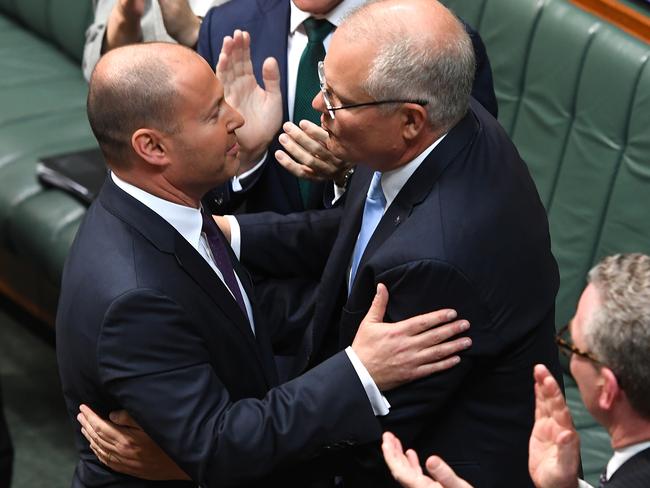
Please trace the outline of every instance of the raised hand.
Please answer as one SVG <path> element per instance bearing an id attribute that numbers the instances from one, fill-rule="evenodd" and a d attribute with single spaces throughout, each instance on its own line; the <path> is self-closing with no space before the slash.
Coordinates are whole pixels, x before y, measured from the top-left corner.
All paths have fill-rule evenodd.
<path id="1" fill-rule="evenodd" d="M 110 414 L 111 421 L 106 421 L 100 417 L 87 406 L 81 405 L 77 419 L 81 425 L 81 431 L 90 444 L 90 448 L 101 462 L 113 470 L 142 479 L 153 480 L 190 479 L 153 441 L 129 415 L 126 411 L 117 411 Z"/>
<path id="2" fill-rule="evenodd" d="M 275 135 L 280 130 L 282 119 L 282 98 L 280 86 L 280 75 L 277 61 L 273 58 L 267 58 L 264 62 L 262 72 L 264 88 L 260 87 L 254 75 L 250 54 L 250 35 L 237 29 L 232 36 L 225 36 L 216 69 L 217 75 L 223 84 L 226 101 L 243 115 L 246 124 L 236 131 L 240 148 L 241 165 L 238 174 L 245 172 L 260 160 Z"/>
<path id="3" fill-rule="evenodd" d="M 441 459 L 436 456 L 429 457 L 426 462 L 427 470 L 432 477 L 426 476 L 423 472 L 416 452 L 410 449 L 404 453 L 401 443 L 391 432 L 384 432 L 382 440 L 382 449 L 385 460 L 394 478 L 405 488 L 473 488 L 468 483 L 456 475 L 452 469 Z"/>
<path id="4" fill-rule="evenodd" d="M 274 153 L 278 162 L 288 171 L 298 177 L 317 181 L 332 180 L 340 186 L 344 183 L 345 175 L 350 168 L 352 164 L 340 160 L 327 149 L 326 143 L 329 136 L 325 130 L 308 120 L 301 120 L 298 126 L 290 122 L 286 122 L 283 126 L 284 133 L 280 135 L 279 141 L 287 152 L 279 150 Z"/>
<path id="5" fill-rule="evenodd" d="M 454 320 L 457 314 L 454 310 L 446 309 L 417 316 L 395 323 L 384 323 L 383 319 L 388 301 L 388 291 L 384 284 L 378 284 L 375 297 L 368 312 L 360 325 L 352 345 L 353 349 L 380 390 L 387 391 L 400 385 L 450 368 L 459 363 L 460 358 L 455 354 L 471 346 L 471 340 L 465 337 L 446 342 L 450 338 L 468 329 L 470 324 L 465 320 Z"/>
<path id="6" fill-rule="evenodd" d="M 106 53 L 112 49 L 133 43 L 142 41 L 142 34 L 140 22 L 145 10 L 145 0 L 118 0 L 111 11 L 107 24 L 106 32 L 102 48 L 102 53 Z"/>
<path id="7" fill-rule="evenodd" d="M 579 438 L 574 426 L 567 404 L 555 379 L 544 365 L 536 365 L 534 369 L 535 387 L 535 422 L 529 442 L 529 471 L 536 488 L 574 488 L 578 486 Z"/>
<path id="8" fill-rule="evenodd" d="M 179 43 L 188 47 L 193 47 L 197 44 L 200 26 L 200 20 L 193 12 L 187 0 L 158 0 L 160 7 L 165 28 L 169 35 Z"/>

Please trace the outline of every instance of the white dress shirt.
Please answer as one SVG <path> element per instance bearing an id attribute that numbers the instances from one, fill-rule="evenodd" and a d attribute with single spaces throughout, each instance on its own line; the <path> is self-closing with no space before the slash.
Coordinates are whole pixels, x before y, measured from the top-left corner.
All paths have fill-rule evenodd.
<path id="1" fill-rule="evenodd" d="M 205 234 L 202 232 L 203 220 L 200 209 L 177 204 L 160 198 L 122 180 L 118 176 L 111 172 L 111 176 L 116 185 L 131 196 L 153 211 L 170 224 L 202 257 L 210 266 L 230 292 L 221 272 L 217 267 Z M 251 328 L 255 334 L 254 320 L 250 301 L 236 273 L 234 274 L 241 292 Z"/>
<path id="2" fill-rule="evenodd" d="M 631 458 L 643 450 L 650 448 L 650 441 L 645 441 L 639 443 L 633 444 L 620 449 L 615 450 L 607 465 L 606 472 L 606 479 L 609 480 L 620 467 Z M 583 480 L 579 480 L 579 488 L 593 488 L 592 486 Z"/>

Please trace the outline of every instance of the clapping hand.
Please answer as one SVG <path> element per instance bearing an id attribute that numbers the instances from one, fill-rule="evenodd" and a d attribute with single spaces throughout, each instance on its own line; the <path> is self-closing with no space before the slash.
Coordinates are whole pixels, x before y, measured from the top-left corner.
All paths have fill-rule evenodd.
<path id="1" fill-rule="evenodd" d="M 431 476 L 424 475 L 416 452 L 410 449 L 404 453 L 401 443 L 391 432 L 385 432 L 383 436 L 382 449 L 385 460 L 394 478 L 405 488 L 472 488 L 471 485 L 456 475 L 452 469 L 440 458 L 436 456 L 429 457 L 426 462 L 427 470 Z"/>
<path id="2" fill-rule="evenodd" d="M 282 98 L 280 86 L 280 75 L 277 61 L 273 58 L 268 58 L 264 61 L 262 72 L 264 89 L 258 84 L 254 74 L 250 54 L 250 36 L 247 32 L 236 30 L 232 37 L 226 36 L 223 41 L 223 45 L 216 68 L 217 75 L 223 84 L 226 101 L 243 115 L 246 124 L 236 131 L 240 147 L 241 166 L 238 174 L 245 172 L 259 161 L 281 126 L 282 120 Z"/>
<path id="3" fill-rule="evenodd" d="M 535 422 L 531 435 L 529 445 L 529 471 L 536 488 L 576 488 L 578 484 L 577 478 L 579 459 L 579 438 L 572 421 L 568 407 L 557 382 L 544 365 L 536 365 L 534 370 L 535 386 Z"/>

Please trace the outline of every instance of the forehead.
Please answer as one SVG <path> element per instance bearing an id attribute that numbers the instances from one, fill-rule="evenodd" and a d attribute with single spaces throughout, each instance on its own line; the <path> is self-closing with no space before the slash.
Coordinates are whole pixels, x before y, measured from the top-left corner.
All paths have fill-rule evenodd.
<path id="1" fill-rule="evenodd" d="M 334 35 L 324 61 L 324 69 L 327 82 L 330 87 L 334 90 L 354 90 L 355 87 L 359 87 L 366 78 L 370 69 L 372 60 L 374 59 L 376 49 L 368 42 L 350 42 L 349 38 L 337 30 Z"/>

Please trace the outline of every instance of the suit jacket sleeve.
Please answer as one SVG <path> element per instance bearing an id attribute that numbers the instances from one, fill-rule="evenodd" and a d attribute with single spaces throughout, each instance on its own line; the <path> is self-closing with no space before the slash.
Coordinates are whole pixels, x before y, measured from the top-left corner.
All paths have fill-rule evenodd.
<path id="1" fill-rule="evenodd" d="M 495 337 L 491 319 L 488 312 L 483 306 L 477 292 L 471 282 L 459 271 L 444 263 L 426 260 L 404 264 L 388 270 L 378 276 L 377 281 L 387 283 L 390 295 L 387 313 L 389 322 L 402 320 L 411 316 L 443 308 L 455 308 L 459 317 L 469 320 L 471 325 L 468 334 L 473 339 L 473 348 L 461 354 L 461 363 L 451 369 L 408 384 L 389 392 L 387 397 L 392 406 L 390 414 L 382 420 L 384 425 L 400 434 L 408 444 L 410 435 L 415 435 L 426 421 L 448 402 L 482 357 L 496 354 L 499 348 L 506 347 L 499 338 Z"/>
<path id="2" fill-rule="evenodd" d="M 309 211 L 286 215 L 281 215 L 269 212 L 237 216 L 241 231 L 241 261 L 250 269 L 256 273 L 266 276 L 278 278 L 309 278 L 319 280 L 337 235 L 342 211 L 340 207 L 330 209 Z"/>
<path id="3" fill-rule="evenodd" d="M 293 381 L 269 391 L 265 397 L 233 401 L 212 365 L 203 339 L 180 306 L 156 290 L 134 290 L 123 295 L 114 301 L 105 316 L 97 348 L 97 364 L 99 376 L 107 392 L 136 419 L 144 429 L 195 481 L 205 486 L 227 486 L 263 476 L 277 467 L 316 455 L 326 446 L 367 441 L 378 438 L 380 432 L 365 393 L 348 359 L 343 353 Z M 155 334 L 150 333 L 155 323 Z"/>

